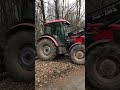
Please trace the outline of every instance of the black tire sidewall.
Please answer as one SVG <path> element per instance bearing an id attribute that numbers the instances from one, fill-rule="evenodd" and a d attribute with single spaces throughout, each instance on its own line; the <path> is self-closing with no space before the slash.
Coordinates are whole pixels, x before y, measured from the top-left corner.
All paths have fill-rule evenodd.
<path id="1" fill-rule="evenodd" d="M 53 60 L 56 56 L 56 47 L 52 40 L 48 39 L 45 38 L 45 39 L 40 40 L 37 46 L 37 51 L 39 56 L 41 60 Z M 51 48 L 51 52 L 50 55 L 47 56 L 42 53 L 42 48 L 45 46 L 43 45 L 47 45 Z"/>
<path id="2" fill-rule="evenodd" d="M 22 48 L 20 47 L 27 43 L 27 44 L 31 44 L 34 48 L 34 33 L 30 31 L 20 31 L 22 32 L 17 32 L 17 33 L 11 36 L 7 43 L 7 45 L 5 51 L 5 63 L 6 69 L 9 73 L 12 78 L 16 81 L 28 81 L 28 82 L 34 79 L 34 69 L 31 71 L 26 70 L 18 63 L 19 61 L 19 56 L 18 58 L 19 53 L 19 49 Z"/>
<path id="3" fill-rule="evenodd" d="M 116 88 L 120 87 L 120 81 L 119 83 L 120 79 L 120 78 L 116 79 L 116 81 L 114 82 L 108 83 L 103 82 L 105 81 L 100 80 L 100 79 L 94 70 L 96 68 L 94 67 L 96 64 L 96 59 L 97 61 L 99 56 L 100 57 L 105 56 L 111 54 L 114 56 L 116 56 L 120 58 L 120 54 L 118 46 L 109 44 L 104 44 L 106 45 L 100 45 L 90 51 L 88 55 L 87 53 L 86 60 L 86 74 L 87 78 L 91 84 L 95 87 L 102 88 Z"/>
<path id="4" fill-rule="evenodd" d="M 79 64 L 85 64 L 85 49 L 84 45 L 77 45 L 75 46 L 71 49 L 70 54 L 71 60 L 74 62 L 72 63 Z M 84 57 L 83 61 L 79 61 L 75 59 L 74 54 L 76 51 L 77 51 L 80 50 L 84 52 Z"/>

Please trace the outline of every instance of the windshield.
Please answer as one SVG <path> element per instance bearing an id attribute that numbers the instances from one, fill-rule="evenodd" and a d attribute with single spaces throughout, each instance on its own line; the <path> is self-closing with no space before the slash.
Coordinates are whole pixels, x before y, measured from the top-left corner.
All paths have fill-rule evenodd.
<path id="1" fill-rule="evenodd" d="M 51 34 L 52 29 L 51 26 L 47 25 L 45 28 L 45 34 Z"/>
<path id="2" fill-rule="evenodd" d="M 60 26 L 60 24 L 58 23 L 51 23 L 53 24 L 48 24 L 44 27 L 46 27 L 45 30 L 46 28 L 45 33 L 45 34 L 56 35 L 56 31 L 59 30 Z"/>
<path id="3" fill-rule="evenodd" d="M 54 24 L 50 24 L 46 25 L 45 35 L 46 34 L 55 35 L 59 35 L 68 36 L 68 34 L 70 31 L 70 26 L 69 25 L 65 23 L 60 23 L 62 24 L 58 23 L 52 23 Z"/>

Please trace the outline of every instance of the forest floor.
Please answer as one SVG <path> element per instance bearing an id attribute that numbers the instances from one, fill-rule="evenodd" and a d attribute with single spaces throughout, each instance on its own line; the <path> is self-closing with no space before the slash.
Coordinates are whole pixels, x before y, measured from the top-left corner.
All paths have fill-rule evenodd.
<path id="1" fill-rule="evenodd" d="M 62 57 L 57 60 L 47 61 L 42 61 L 38 59 L 36 60 L 35 71 L 36 71 L 35 76 L 35 84 L 34 82 L 30 83 L 20 82 L 15 82 L 7 75 L 9 74 L 4 74 L 3 76 L 3 80 L 0 80 L 0 90 L 8 90 L 10 89 L 15 90 L 19 89 L 17 90 L 34 90 L 35 87 L 35 90 L 85 90 L 85 66 L 83 65 L 78 65 L 74 64 L 71 62 L 69 57 L 65 57 L 65 58 Z M 96 89 L 90 88 L 88 84 L 87 86 L 86 85 L 87 89 L 88 90 L 98 90 Z"/>
<path id="2" fill-rule="evenodd" d="M 8 74 L 4 74 L 4 75 L 1 74 L 3 78 L 4 79 L 0 80 L 0 90 L 34 90 L 35 86 L 34 87 L 34 82 L 30 83 L 20 82 L 16 82 L 11 79 Z"/>
<path id="3" fill-rule="evenodd" d="M 35 71 L 36 69 L 35 78 L 35 86 L 36 90 L 50 90 L 48 89 L 53 90 L 85 90 L 85 69 L 84 65 L 78 65 L 74 64 L 71 62 L 69 57 L 64 57 L 66 58 L 59 58 L 58 60 L 46 61 L 42 61 L 38 59 L 36 62 L 36 67 Z"/>

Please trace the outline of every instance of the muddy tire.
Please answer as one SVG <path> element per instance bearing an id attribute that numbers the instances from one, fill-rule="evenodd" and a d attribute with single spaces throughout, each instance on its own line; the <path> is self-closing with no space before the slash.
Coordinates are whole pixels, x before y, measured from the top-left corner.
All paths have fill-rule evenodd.
<path id="1" fill-rule="evenodd" d="M 20 31 L 22 32 L 18 32 L 10 37 L 7 43 L 7 45 L 5 49 L 5 65 L 6 69 L 9 73 L 10 76 L 16 81 L 22 81 L 31 82 L 33 80 L 34 82 L 34 68 L 35 64 L 34 66 L 35 62 L 35 46 L 34 39 L 35 35 L 34 37 L 34 32 L 28 31 Z"/>
<path id="2" fill-rule="evenodd" d="M 40 59 L 41 60 L 51 60 L 55 59 L 56 55 L 56 46 L 55 45 L 51 40 L 47 39 L 43 39 L 41 40 L 40 40 L 37 46 L 37 52 Z"/>
<path id="3" fill-rule="evenodd" d="M 74 62 L 72 63 L 79 64 L 85 64 L 85 49 L 84 45 L 77 45 L 75 46 L 71 49 L 70 54 L 71 60 Z"/>
<path id="4" fill-rule="evenodd" d="M 120 86 L 120 65 L 119 67 L 120 63 L 120 47 L 119 47 L 115 45 L 107 44 L 108 45 L 103 45 L 95 47 L 92 51 L 89 52 L 86 58 L 86 74 L 87 78 L 92 85 L 93 86 L 99 88 L 104 88 L 106 90 L 106 89 L 115 88 L 119 88 Z"/>

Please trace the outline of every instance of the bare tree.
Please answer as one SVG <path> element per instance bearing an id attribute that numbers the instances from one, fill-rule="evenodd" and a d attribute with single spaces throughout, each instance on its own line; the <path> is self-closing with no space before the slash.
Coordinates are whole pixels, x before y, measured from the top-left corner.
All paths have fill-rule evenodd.
<path id="1" fill-rule="evenodd" d="M 38 1 L 39 4 L 40 2 L 40 7 L 38 8 L 39 14 L 37 15 L 39 22 L 36 23 L 39 23 L 39 28 L 37 28 L 43 30 L 43 25 L 44 19 L 45 17 L 46 21 L 57 19 L 64 19 L 68 20 L 71 24 L 72 30 L 76 29 L 76 27 L 83 27 L 83 25 L 84 19 L 83 19 L 85 15 L 84 5 L 84 1 L 86 0 L 75 0 L 71 2 L 68 0 L 42 0 L 44 4 L 44 6 L 41 5 L 41 1 L 40 0 L 36 0 Z M 45 16 L 44 18 L 43 15 L 45 13 L 44 17 Z M 42 9 L 44 9 L 44 12 L 43 11 Z M 42 8 L 43 7 L 45 8 Z"/>
<path id="2" fill-rule="evenodd" d="M 43 19 L 43 23 L 45 23 L 46 22 L 45 15 L 44 2 L 43 0 L 39 0 L 41 1 L 41 7 Z"/>
<path id="3" fill-rule="evenodd" d="M 62 0 L 63 3 L 62 8 L 62 18 L 64 18 L 64 12 L 65 0 Z"/>
<path id="4" fill-rule="evenodd" d="M 22 16 L 21 9 L 21 8 L 23 5 L 22 4 L 23 0 L 15 1 L 17 0 L 0 0 L 0 36 L 3 36 L 3 37 L 0 38 L 0 41 L 1 43 L 2 41 L 1 40 L 4 40 L 4 35 L 5 36 L 4 34 L 7 32 L 8 28 L 9 28 L 15 24 L 16 23 L 20 21 Z"/>
<path id="5" fill-rule="evenodd" d="M 54 0 L 55 6 L 55 13 L 56 19 L 59 19 L 59 0 Z"/>

